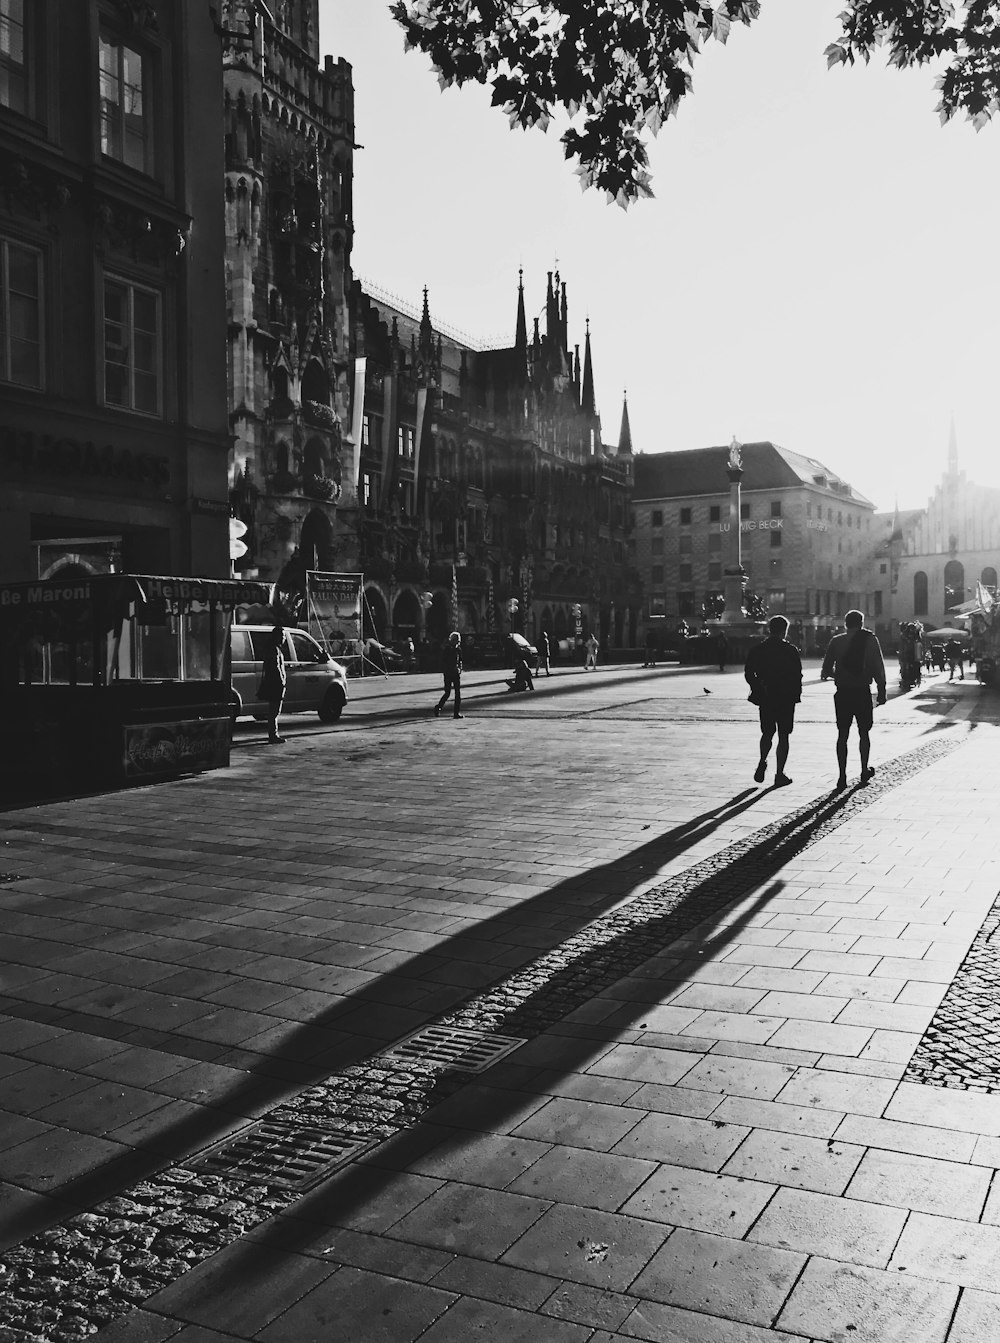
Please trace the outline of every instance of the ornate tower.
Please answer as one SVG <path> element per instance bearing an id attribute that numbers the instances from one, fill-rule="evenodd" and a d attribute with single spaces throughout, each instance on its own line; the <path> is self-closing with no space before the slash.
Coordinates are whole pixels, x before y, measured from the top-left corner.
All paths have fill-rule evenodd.
<path id="1" fill-rule="evenodd" d="M 249 551 L 241 565 L 293 592 L 301 588 L 307 569 L 333 567 L 337 548 L 337 503 L 353 501 L 353 482 L 343 460 L 343 441 L 349 426 L 349 291 L 352 232 L 353 91 L 350 65 L 328 57 L 319 65 L 318 0 L 277 0 L 270 8 L 256 0 L 223 0 L 221 20 L 224 31 L 227 275 L 230 327 L 231 497 L 234 510 L 247 523 Z"/>

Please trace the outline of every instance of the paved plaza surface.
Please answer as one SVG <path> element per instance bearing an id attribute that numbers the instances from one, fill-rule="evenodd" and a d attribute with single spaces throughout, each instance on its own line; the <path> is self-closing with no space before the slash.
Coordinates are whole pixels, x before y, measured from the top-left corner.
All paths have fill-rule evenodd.
<path id="1" fill-rule="evenodd" d="M 935 677 L 876 711 L 870 785 L 861 788 L 853 741 L 847 791 L 836 795 L 832 692 L 809 663 L 789 759 L 790 787 L 755 786 L 758 726 L 739 670 L 609 667 L 539 677 L 535 694 L 507 695 L 497 672 L 468 675 L 461 722 L 431 714 L 440 680 L 416 675 L 358 682 L 341 724 L 285 719 L 286 744 L 269 748 L 258 724 L 239 725 L 230 769 L 170 784 L 7 811 L 0 818 L 0 1341 L 350 1343 L 459 1343 L 501 1334 L 510 1343 L 996 1343 L 1000 1338 L 1000 1021 L 994 991 L 1000 923 L 994 842 L 1000 700 L 975 685 Z"/>

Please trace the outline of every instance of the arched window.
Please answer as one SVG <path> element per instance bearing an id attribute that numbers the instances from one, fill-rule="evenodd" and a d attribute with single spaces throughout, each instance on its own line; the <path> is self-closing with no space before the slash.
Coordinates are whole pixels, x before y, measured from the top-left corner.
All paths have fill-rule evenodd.
<path id="1" fill-rule="evenodd" d="M 987 566 L 982 570 L 981 579 L 983 586 L 995 590 L 997 586 L 997 571 L 995 567 Z"/>
<path id="2" fill-rule="evenodd" d="M 324 443 L 317 437 L 312 437 L 306 444 L 304 452 L 304 470 L 307 475 L 322 477 L 326 475 L 325 464 L 326 451 Z"/>
<path id="3" fill-rule="evenodd" d="M 275 452 L 276 466 L 278 473 L 284 474 L 288 474 L 290 469 L 289 446 L 285 440 L 280 440 L 276 446 Z"/>
<path id="4" fill-rule="evenodd" d="M 324 405 L 328 405 L 330 400 L 329 383 L 325 370 L 318 360 L 312 359 L 308 364 L 303 375 L 301 387 L 302 399 L 311 401 Z"/>
<path id="5" fill-rule="evenodd" d="M 914 574 L 913 584 L 914 592 L 914 615 L 926 615 L 928 611 L 928 581 L 927 574 L 921 570 Z"/>
<path id="6" fill-rule="evenodd" d="M 956 560 L 951 560 L 945 566 L 944 574 L 945 596 L 945 610 L 960 604 L 965 600 L 965 590 L 964 567 L 962 563 Z"/>

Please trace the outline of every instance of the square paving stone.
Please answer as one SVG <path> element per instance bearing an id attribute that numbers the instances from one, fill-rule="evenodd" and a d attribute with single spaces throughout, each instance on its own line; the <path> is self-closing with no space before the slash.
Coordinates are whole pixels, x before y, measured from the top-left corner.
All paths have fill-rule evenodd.
<path id="1" fill-rule="evenodd" d="M 41 1064 L 36 1064 L 19 1070 L 5 1078 L 3 1084 L 3 1105 L 6 1110 L 32 1117 L 46 1106 L 77 1094 L 94 1085 L 91 1077 Z"/>
<path id="2" fill-rule="evenodd" d="M 805 1106 L 812 1106 L 828 1110 L 879 1117 L 883 1114 L 896 1091 L 897 1083 L 889 1079 L 850 1075 L 846 1073 L 800 1068 L 781 1090 L 779 1099 L 783 1103 Z M 929 1088 L 921 1087 L 921 1091 L 928 1092 Z"/>
<path id="3" fill-rule="evenodd" d="M 624 1214 L 721 1235 L 744 1236 L 775 1192 L 776 1185 L 762 1183 L 666 1164 L 661 1166 L 622 1208 Z"/>
<path id="4" fill-rule="evenodd" d="M 421 1284 L 407 1282 L 349 1267 L 338 1269 L 277 1317 L 270 1311 L 271 1323 L 254 1330 L 253 1336 L 265 1343 L 330 1343 L 337 1339 L 364 1341 L 368 1343 L 411 1343 L 427 1329 L 456 1299 L 453 1294 Z"/>
<path id="5" fill-rule="evenodd" d="M 777 1320 L 777 1327 L 827 1343 L 943 1343 L 959 1290 L 905 1275 L 815 1258 L 809 1262 Z"/>
<path id="6" fill-rule="evenodd" d="M 669 1229 L 648 1221 L 563 1204 L 552 1208 L 503 1256 L 502 1262 L 519 1265 L 553 1277 L 617 1291 L 624 1291 L 668 1236 Z"/>
<path id="7" fill-rule="evenodd" d="M 796 1070 L 793 1066 L 765 1061 L 713 1055 L 698 1061 L 685 1078 L 685 1087 L 765 1099 L 773 1100 L 794 1075 Z"/>
<path id="8" fill-rule="evenodd" d="M 517 1195 L 457 1183 L 444 1186 L 392 1226 L 391 1234 L 395 1238 L 488 1259 L 497 1259 L 551 1206 L 548 1202 L 523 1195 Z"/>
<path id="9" fill-rule="evenodd" d="M 802 993 L 782 991 L 773 991 L 766 994 L 760 1001 L 757 1009 L 760 1014 L 777 1016 L 785 1019 L 832 1022 L 848 1004 L 848 998 L 828 996 L 820 993 Z"/>
<path id="10" fill-rule="evenodd" d="M 977 1221 L 983 1209 L 991 1181 L 991 1173 L 982 1167 L 926 1157 L 883 1151 L 868 1151 L 847 1188 L 849 1197 L 947 1217 Z"/>
<path id="11" fill-rule="evenodd" d="M 649 1083 L 641 1085 L 623 1104 L 643 1110 L 702 1118 L 707 1118 L 718 1108 L 723 1099 L 719 1094 L 678 1086 L 664 1086 Z"/>
<path id="12" fill-rule="evenodd" d="M 793 1336 L 784 1332 L 688 1310 L 646 1299 L 637 1306 L 610 1343 L 626 1337 L 648 1340 L 652 1343 L 803 1343 L 801 1336 Z"/>
<path id="13" fill-rule="evenodd" d="M 630 1293 L 676 1306 L 762 1326 L 770 1325 L 781 1308 L 805 1262 L 805 1255 L 754 1245 L 727 1237 L 680 1229 L 672 1235 L 633 1284 Z"/>
<path id="14" fill-rule="evenodd" d="M 986 1343 L 1000 1338 L 1000 1295 L 970 1289 L 966 1289 L 962 1294 L 948 1338 L 948 1343 Z"/>
<path id="15" fill-rule="evenodd" d="M 147 1309 L 207 1327 L 248 1335 L 254 1334 L 307 1292 L 336 1272 L 334 1266 L 314 1258 L 282 1252 L 273 1246 L 263 1246 L 250 1241 L 240 1241 L 209 1258 L 143 1304 Z"/>
<path id="16" fill-rule="evenodd" d="M 0 1154 L 0 1178 L 37 1192 L 59 1191 L 60 1186 L 89 1173 L 125 1154 L 127 1149 L 118 1143 L 101 1137 L 84 1134 L 68 1135 L 56 1128 L 52 1128 Z"/>
<path id="17" fill-rule="evenodd" d="M 505 1135 L 477 1134 L 458 1131 L 449 1135 L 426 1152 L 407 1161 L 407 1169 L 440 1179 L 461 1181 L 470 1184 L 502 1189 L 527 1170 L 551 1148 L 548 1143 Z M 371 1159 L 378 1163 L 380 1153 L 376 1150 Z"/>
<path id="18" fill-rule="evenodd" d="M 616 1146 L 614 1151 L 618 1154 L 681 1166 L 689 1166 L 710 1171 L 718 1171 L 749 1133 L 749 1129 L 721 1121 L 707 1120 L 672 1114 L 653 1113 L 645 1116 Z"/>
<path id="19" fill-rule="evenodd" d="M 576 1283 L 563 1283 L 554 1291 L 541 1308 L 541 1313 L 587 1325 L 593 1328 L 617 1330 L 632 1311 L 635 1303 L 633 1297 L 604 1289 L 599 1289 Z"/>
<path id="20" fill-rule="evenodd" d="M 460 1300 L 435 1322 L 427 1332 L 420 1335 L 421 1343 L 469 1343 L 472 1339 L 502 1337 L 506 1343 L 576 1343 L 589 1343 L 592 1333 L 591 1327 L 548 1317 L 542 1318 L 536 1314 L 501 1305 L 465 1297 Z M 362 1337 L 369 1343 L 369 1335 L 355 1335 L 359 1342 Z M 380 1337 L 371 1336 L 371 1343 L 380 1343 Z"/>
<path id="21" fill-rule="evenodd" d="M 1000 1228 L 913 1212 L 909 1218 L 889 1265 L 890 1269 L 914 1278 L 921 1277 L 989 1291 L 997 1286 L 997 1265 L 1000 1261 Z"/>
<path id="22" fill-rule="evenodd" d="M 641 1118 L 640 1111 L 558 1097 L 550 1100 L 514 1130 L 514 1136 L 602 1151 L 610 1150 Z"/>
<path id="23" fill-rule="evenodd" d="M 454 1257 L 428 1281 L 435 1287 L 484 1300 L 530 1310 L 538 1309 L 553 1293 L 558 1285 L 556 1279 L 510 1265 L 494 1263 L 461 1255 Z"/>
<path id="24" fill-rule="evenodd" d="M 752 1044 L 768 1043 L 785 1023 L 784 1018 L 757 1014 L 717 1011 L 704 1011 L 688 1029 L 688 1033 L 705 1039 L 734 1041 Z"/>
<path id="25" fill-rule="evenodd" d="M 723 1168 L 727 1174 L 831 1194 L 842 1194 L 864 1153 L 863 1147 L 795 1133 L 777 1133 L 759 1129 L 751 1134 Z"/>
<path id="26" fill-rule="evenodd" d="M 725 1097 L 713 1114 L 713 1118 L 730 1123 L 782 1133 L 799 1133 L 816 1137 L 832 1137 L 843 1118 L 840 1113 L 739 1096 Z"/>
<path id="27" fill-rule="evenodd" d="M 808 1021 L 787 1021 L 772 1036 L 769 1042 L 773 1047 L 819 1051 L 828 1054 L 857 1056 L 869 1041 L 873 1032 L 872 1028 L 812 1020 Z"/>
<path id="28" fill-rule="evenodd" d="M 652 1083 L 669 1084 L 677 1082 L 689 1072 L 697 1059 L 696 1054 L 675 1050 L 628 1044 L 618 1044 L 597 1061 L 589 1066 L 588 1072 Z"/>
<path id="29" fill-rule="evenodd" d="M 987 1166 L 997 1165 L 991 1158 L 980 1162 L 975 1155 L 977 1140 L 975 1135 L 950 1132 L 944 1129 L 865 1116 L 848 1114 L 841 1122 L 836 1132 L 837 1139 L 857 1143 L 868 1147 L 915 1155 L 946 1158 L 963 1163 L 972 1161 Z M 996 1154 L 1000 1161 L 1000 1145 Z"/>
<path id="30" fill-rule="evenodd" d="M 537 1198 L 614 1211 L 656 1170 L 656 1161 L 635 1159 L 627 1155 L 614 1155 L 567 1146 L 556 1146 L 507 1186 L 508 1192 L 529 1194 Z"/>
<path id="31" fill-rule="evenodd" d="M 793 1188 L 782 1188 L 749 1233 L 749 1239 L 756 1242 L 878 1268 L 885 1268 L 907 1217 L 903 1210 Z"/>

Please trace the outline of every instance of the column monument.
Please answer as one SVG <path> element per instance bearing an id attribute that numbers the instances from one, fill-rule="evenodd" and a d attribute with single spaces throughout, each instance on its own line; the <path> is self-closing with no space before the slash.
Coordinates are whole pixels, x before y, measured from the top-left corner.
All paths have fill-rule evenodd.
<path id="1" fill-rule="evenodd" d="M 748 618 L 744 609 L 744 591 L 749 577 L 742 563 L 741 484 L 743 474 L 742 459 L 742 446 L 734 436 L 730 445 L 727 466 L 727 474 L 730 484 L 728 544 L 724 546 L 723 587 L 724 608 L 717 622 L 711 622 L 717 630 L 725 635 L 728 645 L 728 655 L 733 661 L 745 659 L 751 643 L 764 634 L 766 624 Z"/>

